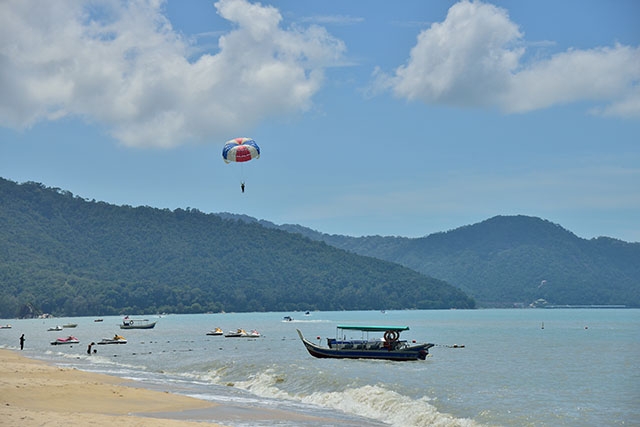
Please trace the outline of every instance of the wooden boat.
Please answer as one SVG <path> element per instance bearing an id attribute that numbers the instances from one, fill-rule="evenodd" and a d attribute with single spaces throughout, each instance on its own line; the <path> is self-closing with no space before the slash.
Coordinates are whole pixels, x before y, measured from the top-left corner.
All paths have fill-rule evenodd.
<path id="1" fill-rule="evenodd" d="M 157 322 L 151 322 L 147 319 L 129 319 L 127 315 L 123 321 L 124 322 L 120 325 L 120 329 L 150 329 L 154 328 Z"/>
<path id="2" fill-rule="evenodd" d="M 223 332 L 221 328 L 217 327 L 216 328 L 206 333 L 206 335 L 216 336 L 220 336 L 223 335 Z"/>
<path id="3" fill-rule="evenodd" d="M 79 340 L 75 337 L 73 336 L 69 336 L 66 338 L 58 338 L 54 341 L 51 342 L 51 345 L 58 345 L 75 344 L 79 344 Z"/>
<path id="4" fill-rule="evenodd" d="M 424 360 L 428 354 L 428 350 L 435 345 L 431 343 L 409 344 L 406 340 L 399 340 L 400 332 L 409 330 L 409 326 L 370 326 L 348 325 L 338 325 L 337 329 L 336 338 L 327 338 L 328 348 L 317 345 L 304 338 L 302 332 L 297 329 L 298 334 L 309 353 L 313 356 L 319 358 L 379 359 L 399 361 Z M 346 339 L 346 331 L 360 331 L 364 338 L 357 340 L 351 339 Z M 369 332 L 383 333 L 383 338 L 369 339 Z"/>

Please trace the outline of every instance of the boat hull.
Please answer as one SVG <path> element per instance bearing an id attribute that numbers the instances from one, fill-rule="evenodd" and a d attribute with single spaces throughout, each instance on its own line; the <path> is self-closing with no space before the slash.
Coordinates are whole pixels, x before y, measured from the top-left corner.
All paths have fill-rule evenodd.
<path id="1" fill-rule="evenodd" d="M 313 357 L 320 358 L 355 359 L 374 359 L 400 361 L 425 360 L 429 349 L 435 344 L 426 343 L 393 350 L 384 348 L 375 350 L 365 349 L 336 349 L 318 346 L 305 339 L 300 331 L 297 330 L 300 337 L 307 350 Z"/>
<path id="2" fill-rule="evenodd" d="M 147 323 L 139 324 L 141 323 L 128 324 L 124 324 L 120 325 L 120 329 L 150 329 L 154 328 L 157 322 L 150 322 L 152 323 Z"/>
<path id="3" fill-rule="evenodd" d="M 60 339 L 53 341 L 49 344 L 54 345 L 66 345 L 79 344 L 79 340 L 75 339 L 71 339 L 65 340 Z"/>

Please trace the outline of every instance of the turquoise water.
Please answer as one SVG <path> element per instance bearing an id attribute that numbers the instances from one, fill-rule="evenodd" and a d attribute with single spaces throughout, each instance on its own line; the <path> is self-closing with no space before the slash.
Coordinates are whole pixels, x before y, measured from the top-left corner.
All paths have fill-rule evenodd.
<path id="1" fill-rule="evenodd" d="M 313 312 L 308 316 L 301 313 L 245 313 L 151 316 L 146 318 L 159 321 L 154 330 L 118 330 L 121 318 L 108 317 L 98 324 L 91 317 L 37 320 L 0 320 L 0 324 L 12 324 L 14 328 L 0 330 L 0 347 L 17 348 L 20 334 L 26 335 L 25 355 L 63 365 L 138 380 L 141 386 L 177 392 L 231 405 L 286 409 L 302 414 L 325 417 L 325 421 L 295 421 L 260 420 L 245 424 L 240 420 L 225 418 L 225 414 L 209 415 L 207 419 L 235 426 L 331 425 L 356 426 L 565 426 L 640 425 L 640 309 L 518 309 L 500 310 Z M 436 343 L 426 361 L 400 362 L 353 360 L 326 360 L 311 358 L 296 335 L 296 327 L 313 340 L 334 335 L 336 324 L 409 325 L 402 338 Z M 227 331 L 239 328 L 260 330 L 262 337 L 256 340 L 207 336 L 206 332 L 218 326 Z M 88 342 L 122 333 L 130 341 L 125 345 L 96 346 L 98 353 L 90 357 L 85 353 Z M 70 333 L 79 338 L 82 344 L 71 347 L 49 345 L 49 341 Z M 47 327 L 77 322 L 79 327 L 61 332 L 46 332 Z M 285 314 L 294 317 L 294 322 L 283 322 Z M 449 348 L 456 343 L 465 348 Z"/>

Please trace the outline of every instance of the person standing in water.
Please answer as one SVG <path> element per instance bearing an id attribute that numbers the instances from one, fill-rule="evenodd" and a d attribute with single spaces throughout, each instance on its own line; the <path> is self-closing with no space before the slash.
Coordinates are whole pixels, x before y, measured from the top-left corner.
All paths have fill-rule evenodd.
<path id="1" fill-rule="evenodd" d="M 24 346 L 25 338 L 24 334 L 22 334 L 19 340 L 20 344 L 20 349 L 23 350 Z"/>

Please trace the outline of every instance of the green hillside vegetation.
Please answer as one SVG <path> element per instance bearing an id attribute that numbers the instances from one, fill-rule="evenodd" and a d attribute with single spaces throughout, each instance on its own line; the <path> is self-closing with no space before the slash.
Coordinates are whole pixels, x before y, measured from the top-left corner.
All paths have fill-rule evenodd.
<path id="1" fill-rule="evenodd" d="M 0 317 L 28 316 L 42 312 L 71 316 L 133 313 L 138 314 L 162 312 L 187 313 L 229 311 L 265 311 L 474 308 L 474 300 L 457 288 L 394 263 L 352 253 L 288 232 L 266 228 L 259 224 L 229 219 L 191 209 L 164 210 L 147 207 L 118 206 L 79 198 L 69 192 L 35 183 L 19 184 L 0 178 Z"/>
<path id="2" fill-rule="evenodd" d="M 280 227 L 355 253 L 399 263 L 420 272 L 458 286 L 476 299 L 478 305 L 488 307 L 506 307 L 530 303 L 540 298 L 553 305 L 625 305 L 631 307 L 640 307 L 640 243 L 629 243 L 605 237 L 588 240 L 580 238 L 556 224 L 539 218 L 524 216 L 498 216 L 479 223 L 420 238 L 407 238 L 372 236 L 358 238 L 324 234 L 295 225 L 285 225 Z"/>

